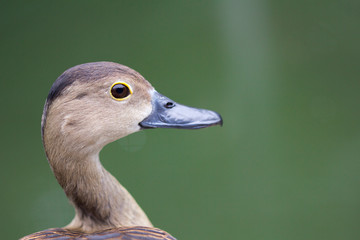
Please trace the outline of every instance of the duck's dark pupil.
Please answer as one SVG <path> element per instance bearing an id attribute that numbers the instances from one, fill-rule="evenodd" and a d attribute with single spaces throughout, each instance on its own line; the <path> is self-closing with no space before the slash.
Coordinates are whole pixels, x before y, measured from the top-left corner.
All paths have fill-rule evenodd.
<path id="1" fill-rule="evenodd" d="M 117 86 L 116 89 L 116 91 L 118 94 L 122 94 L 124 91 L 124 86 Z"/>
<path id="2" fill-rule="evenodd" d="M 129 94 L 129 90 L 126 85 L 120 84 L 116 84 L 118 85 L 114 85 L 111 91 L 112 95 L 116 98 L 124 98 L 128 96 Z"/>

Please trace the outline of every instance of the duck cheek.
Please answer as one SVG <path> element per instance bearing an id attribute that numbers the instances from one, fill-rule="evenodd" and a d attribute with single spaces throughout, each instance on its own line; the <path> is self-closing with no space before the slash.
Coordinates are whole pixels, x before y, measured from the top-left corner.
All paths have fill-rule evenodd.
<path id="1" fill-rule="evenodd" d="M 104 128 L 104 135 L 108 136 L 113 142 L 118 139 L 141 130 L 139 123 L 144 119 L 150 114 L 152 110 L 152 106 L 150 102 L 146 103 L 141 99 L 134 98 L 127 101 L 119 102 L 115 107 L 109 108 L 112 110 L 107 112 L 106 117 L 101 119 L 101 124 Z"/>
<path id="2" fill-rule="evenodd" d="M 137 123 L 135 125 L 133 119 L 129 117 L 130 118 L 123 119 L 125 118 L 119 118 L 114 121 L 111 122 L 108 126 L 104 132 L 110 143 L 111 142 L 117 140 L 140 130 L 140 128 Z"/>

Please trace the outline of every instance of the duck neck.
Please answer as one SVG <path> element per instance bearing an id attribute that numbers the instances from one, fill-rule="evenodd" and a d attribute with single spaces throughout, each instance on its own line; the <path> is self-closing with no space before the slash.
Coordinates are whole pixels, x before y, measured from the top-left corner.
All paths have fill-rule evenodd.
<path id="1" fill-rule="evenodd" d="M 99 153 L 86 155 L 67 154 L 72 157 L 64 157 L 63 153 L 61 158 L 49 158 L 49 161 L 56 178 L 75 208 L 76 215 L 72 222 L 64 228 L 87 232 L 91 232 L 109 228 L 125 226 L 147 226 L 151 227 L 152 225 L 146 215 L 130 194 L 109 172 L 105 170 L 99 160 Z"/>

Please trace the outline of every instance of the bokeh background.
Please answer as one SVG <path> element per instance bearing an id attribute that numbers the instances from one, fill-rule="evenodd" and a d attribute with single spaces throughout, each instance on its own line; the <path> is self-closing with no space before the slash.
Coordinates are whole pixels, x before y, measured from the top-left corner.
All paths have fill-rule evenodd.
<path id="1" fill-rule="evenodd" d="M 102 163 L 134 196 L 156 226 L 169 232 L 179 239 L 193 240 L 206 239 L 288 240 L 319 239 L 360 239 L 360 108 L 360 2 L 356 0 L 278 1 L 273 0 L 213 1 L 83 1 L 2 1 L 0 11 L 1 120 L 0 182 L 1 186 L 0 209 L 1 239 L 14 239 L 39 230 L 67 225 L 74 215 L 73 210 L 51 172 L 43 151 L 40 133 L 40 122 L 43 104 L 52 83 L 65 69 L 81 63 L 105 60 L 122 63 L 139 71 L 162 93 L 183 104 L 215 110 L 222 114 L 225 126 L 194 131 L 167 129 L 143 131 L 108 145 L 101 153 Z"/>

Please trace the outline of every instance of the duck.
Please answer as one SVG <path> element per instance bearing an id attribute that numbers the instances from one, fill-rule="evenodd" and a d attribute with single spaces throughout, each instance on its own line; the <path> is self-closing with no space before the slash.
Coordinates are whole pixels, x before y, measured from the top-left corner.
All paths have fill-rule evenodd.
<path id="1" fill-rule="evenodd" d="M 105 145 L 131 134 L 142 130 L 160 128 L 197 129 L 223 124 L 222 116 L 214 111 L 190 107 L 180 104 L 161 94 L 139 73 L 127 66 L 112 62 L 92 62 L 78 65 L 68 69 L 59 76 L 51 87 L 44 106 L 41 122 L 41 135 L 45 153 L 51 169 L 56 179 L 75 209 L 75 218 L 65 227 L 48 229 L 25 236 L 20 240 L 49 239 L 128 239 L 141 239 L 145 240 L 176 239 L 168 233 L 153 226 L 146 214 L 131 195 L 102 165 L 98 155 Z"/>

